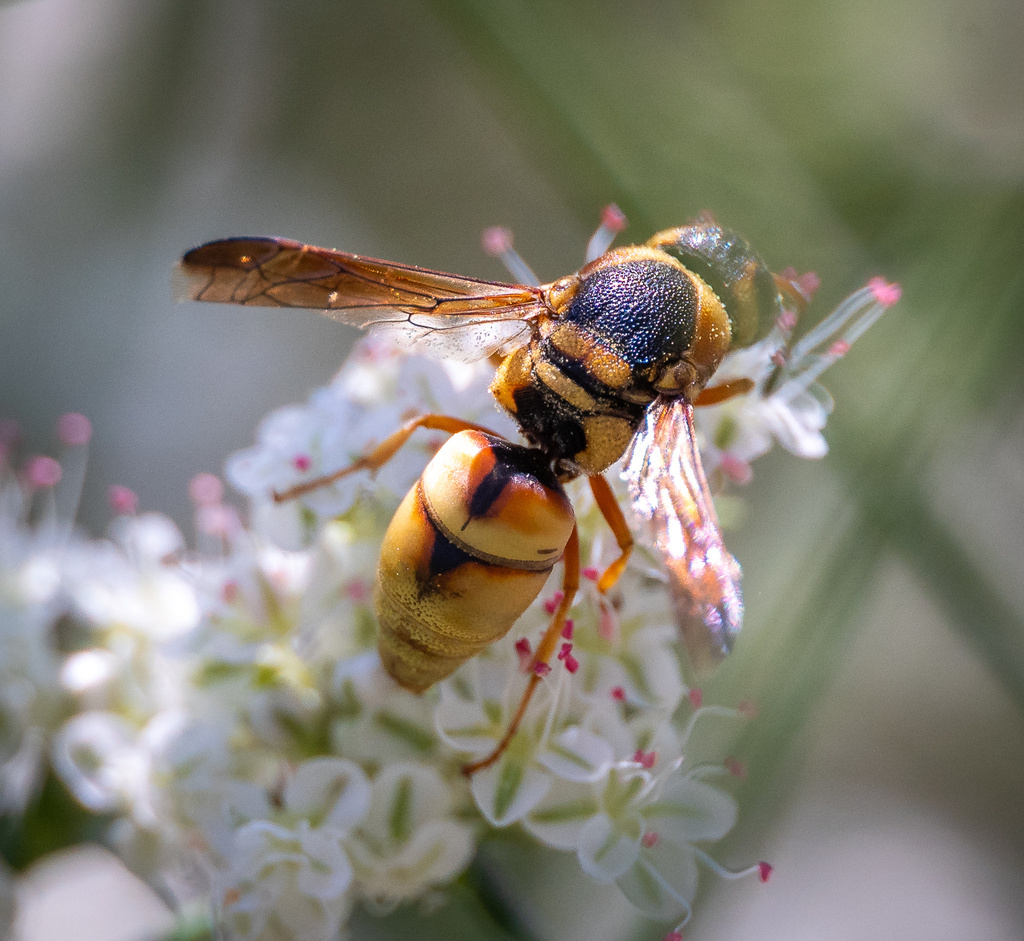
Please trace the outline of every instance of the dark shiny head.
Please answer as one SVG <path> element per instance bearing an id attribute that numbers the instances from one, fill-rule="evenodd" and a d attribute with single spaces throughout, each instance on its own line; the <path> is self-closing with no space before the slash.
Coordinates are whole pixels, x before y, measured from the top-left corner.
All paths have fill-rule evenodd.
<path id="1" fill-rule="evenodd" d="M 704 215 L 688 225 L 658 233 L 647 243 L 670 254 L 710 285 L 723 303 L 730 321 L 733 348 L 747 346 L 764 336 L 786 308 L 773 274 L 744 238 L 731 230 L 723 228 L 710 216 Z"/>

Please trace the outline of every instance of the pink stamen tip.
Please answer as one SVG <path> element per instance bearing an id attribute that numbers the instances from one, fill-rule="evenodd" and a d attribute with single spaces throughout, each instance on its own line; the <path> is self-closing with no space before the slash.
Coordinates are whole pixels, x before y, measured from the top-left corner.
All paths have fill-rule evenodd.
<path id="1" fill-rule="evenodd" d="M 23 470 L 23 478 L 30 487 L 37 489 L 52 488 L 58 484 L 62 475 L 61 465 L 53 458 L 46 456 L 33 456 L 26 463 Z"/>
<path id="2" fill-rule="evenodd" d="M 572 647 L 571 643 L 566 642 L 562 644 L 557 657 L 558 660 L 563 660 L 571 654 Z"/>
<path id="3" fill-rule="evenodd" d="M 681 932 L 676 930 L 670 932 L 665 936 L 664 941 L 683 941 L 683 936 Z"/>
<path id="4" fill-rule="evenodd" d="M 601 225 L 615 233 L 622 231 L 628 224 L 627 218 L 618 206 L 614 204 L 610 204 L 603 209 L 601 220 Z"/>
<path id="5" fill-rule="evenodd" d="M 86 445 L 92 436 L 92 426 L 90 420 L 85 416 L 79 413 L 69 412 L 59 417 L 57 424 L 57 436 L 61 443 L 69 447 Z"/>
<path id="6" fill-rule="evenodd" d="M 561 632 L 561 636 L 567 640 L 572 640 L 574 629 L 574 623 L 573 619 L 567 619 Z"/>
<path id="7" fill-rule="evenodd" d="M 611 641 L 615 638 L 617 621 L 615 613 L 606 605 L 602 605 L 600 613 L 598 626 L 599 634 L 603 640 Z"/>
<path id="8" fill-rule="evenodd" d="M 700 708 L 703 700 L 703 693 L 701 688 L 693 688 L 689 691 L 688 696 L 689 700 L 694 708 Z"/>
<path id="9" fill-rule="evenodd" d="M 498 257 L 511 249 L 513 244 L 513 236 L 510 229 L 499 226 L 486 228 L 482 234 L 482 246 L 485 253 L 494 257 Z"/>
<path id="10" fill-rule="evenodd" d="M 230 604 L 235 602 L 239 595 L 240 591 L 238 583 L 232 579 L 224 583 L 221 591 L 221 595 L 224 602 Z"/>
<path id="11" fill-rule="evenodd" d="M 655 831 L 647 831 L 643 836 L 641 841 L 643 846 L 646 848 L 651 848 L 657 845 L 659 841 L 659 834 Z"/>
<path id="12" fill-rule="evenodd" d="M 892 283 L 887 282 L 884 278 L 877 277 L 870 280 L 868 286 L 873 293 L 878 303 L 885 307 L 891 307 L 900 300 L 902 292 L 900 285 L 894 282 Z"/>
<path id="13" fill-rule="evenodd" d="M 539 661 L 533 665 L 533 671 L 537 676 L 544 677 L 551 673 L 551 667 L 547 662 Z"/>
<path id="14" fill-rule="evenodd" d="M 773 871 L 774 866 L 764 861 L 758 863 L 759 876 L 761 883 L 767 883 Z"/>
<path id="15" fill-rule="evenodd" d="M 838 340 L 829 346 L 827 351 L 828 355 L 835 358 L 839 358 L 845 355 L 850 350 L 850 343 L 843 340 Z"/>
<path id="16" fill-rule="evenodd" d="M 796 326 L 797 320 L 797 316 L 793 311 L 785 310 L 777 319 L 777 324 L 781 330 L 788 332 Z"/>
<path id="17" fill-rule="evenodd" d="M 199 506 L 214 506 L 220 503 L 224 490 L 223 484 L 216 475 L 209 473 L 201 473 L 193 477 L 189 485 L 189 493 L 193 502 Z"/>
<path id="18" fill-rule="evenodd" d="M 610 689 L 610 694 L 612 699 L 618 702 L 623 702 L 626 698 L 626 693 L 623 687 L 617 686 Z"/>
<path id="19" fill-rule="evenodd" d="M 364 603 L 370 600 L 371 594 L 370 588 L 366 580 L 357 578 L 348 583 L 346 590 L 346 594 L 349 599 L 357 603 Z"/>
<path id="20" fill-rule="evenodd" d="M 781 351 L 777 351 L 771 355 L 770 359 L 773 364 L 774 365 L 781 368 L 786 364 L 786 357 L 785 353 Z"/>
<path id="21" fill-rule="evenodd" d="M 224 538 L 230 537 L 240 529 L 240 522 L 233 507 L 220 504 L 199 505 L 196 517 L 197 528 L 206 535 Z"/>
<path id="22" fill-rule="evenodd" d="M 757 704 L 752 700 L 742 700 L 737 707 L 739 713 L 745 718 L 752 719 L 757 715 L 758 709 Z"/>
<path id="23" fill-rule="evenodd" d="M 583 569 L 581 573 L 582 577 L 591 581 L 597 581 L 599 576 L 599 570 L 594 567 L 588 567 Z"/>
<path id="24" fill-rule="evenodd" d="M 745 779 L 747 775 L 747 769 L 745 763 L 734 757 L 727 757 L 722 764 L 730 775 L 739 779 Z"/>
<path id="25" fill-rule="evenodd" d="M 808 301 L 812 299 L 814 295 L 820 287 L 820 279 L 814 271 L 803 274 L 793 280 L 800 292 Z"/>
<path id="26" fill-rule="evenodd" d="M 531 647 L 529 642 L 525 637 L 519 639 L 515 645 L 515 650 L 519 660 L 519 666 L 520 672 L 527 674 L 531 672 L 533 664 L 533 657 Z"/>
<path id="27" fill-rule="evenodd" d="M 753 477 L 753 473 L 751 464 L 727 452 L 723 452 L 720 458 L 720 466 L 724 474 L 737 484 L 745 485 L 750 483 Z"/>
<path id="28" fill-rule="evenodd" d="M 306 454 L 299 454 L 294 457 L 292 462 L 294 467 L 301 472 L 305 472 L 309 470 L 312 464 L 312 460 L 310 456 Z"/>
<path id="29" fill-rule="evenodd" d="M 646 753 L 640 748 L 634 754 L 633 761 L 641 765 L 646 770 L 653 768 L 657 760 L 657 753 L 653 751 Z"/>
<path id="30" fill-rule="evenodd" d="M 123 485 L 112 485 L 108 491 L 108 504 L 114 513 L 120 515 L 129 515 L 137 512 L 138 504 L 138 498 L 135 492 Z"/>
<path id="31" fill-rule="evenodd" d="M 564 596 L 564 592 L 557 591 L 552 598 L 549 599 L 544 602 L 544 608 L 547 614 L 554 614 L 558 607 Z"/>
<path id="32" fill-rule="evenodd" d="M 573 674 L 579 670 L 579 661 L 570 653 L 566 655 L 563 661 L 566 669 L 571 674 Z"/>

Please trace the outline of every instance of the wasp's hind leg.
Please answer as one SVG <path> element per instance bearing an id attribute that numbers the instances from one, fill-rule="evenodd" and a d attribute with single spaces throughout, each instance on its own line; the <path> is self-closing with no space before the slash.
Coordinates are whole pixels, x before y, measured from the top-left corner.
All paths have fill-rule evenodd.
<path id="1" fill-rule="evenodd" d="M 418 428 L 437 430 L 453 434 L 463 431 L 479 431 L 499 438 L 503 437 L 483 426 L 454 417 L 436 414 L 425 414 L 409 420 L 396 431 L 387 437 L 367 453 L 349 465 L 329 474 L 318 477 L 273 494 L 274 502 L 285 502 L 329 485 L 353 473 L 364 470 L 375 473 L 390 460 Z"/>

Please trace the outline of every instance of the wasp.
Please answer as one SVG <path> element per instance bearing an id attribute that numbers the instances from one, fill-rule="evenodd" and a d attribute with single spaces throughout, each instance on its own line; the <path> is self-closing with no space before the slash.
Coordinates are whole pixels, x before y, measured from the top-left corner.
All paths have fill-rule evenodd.
<path id="1" fill-rule="evenodd" d="M 665 562 L 678 621 L 691 658 L 699 667 L 727 654 L 743 620 L 739 565 L 724 545 L 695 438 L 692 408 L 750 390 L 750 380 L 710 384 L 727 351 L 753 342 L 799 299 L 791 282 L 772 273 L 744 239 L 704 214 L 688 225 L 661 231 L 644 244 L 609 250 L 566 277 L 541 286 L 484 281 L 275 238 L 231 238 L 203 244 L 182 256 L 177 275 L 179 293 L 186 299 L 247 305 L 314 309 L 335 320 L 384 333 L 407 349 L 467 361 L 491 357 L 497 368 L 489 391 L 518 424 L 525 446 L 451 416 L 428 414 L 413 418 L 352 465 L 275 497 L 283 500 L 354 472 L 381 468 L 419 427 L 452 434 L 399 505 L 382 543 L 375 596 L 381 658 L 387 672 L 403 687 L 421 693 L 508 631 L 539 594 L 556 562 L 563 561 L 562 597 L 533 657 L 533 669 L 516 712 L 493 754 L 465 769 L 468 775 L 495 762 L 506 748 L 551 660 L 579 584 L 579 541 L 573 510 L 563 484 L 585 476 L 620 550 L 598 581 L 598 590 L 608 592 L 626 566 L 635 541 L 604 472 L 622 457 L 634 512 L 649 524 Z"/>

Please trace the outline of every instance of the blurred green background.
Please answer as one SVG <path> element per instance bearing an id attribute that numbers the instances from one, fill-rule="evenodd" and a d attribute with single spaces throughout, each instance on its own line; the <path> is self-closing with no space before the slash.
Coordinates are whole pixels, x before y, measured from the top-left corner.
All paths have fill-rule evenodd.
<path id="1" fill-rule="evenodd" d="M 105 488 L 119 482 L 187 525 L 187 480 L 250 442 L 260 417 L 327 381 L 355 335 L 312 314 L 173 304 L 168 273 L 182 250 L 216 236 L 268 233 L 482 277 L 506 277 L 478 245 L 482 227 L 512 226 L 521 252 L 545 280 L 573 271 L 604 204 L 619 203 L 636 242 L 707 209 L 746 235 L 772 266 L 817 270 L 824 284 L 809 316 L 816 318 L 875 273 L 903 283 L 904 299 L 824 380 L 837 399 L 826 460 L 806 463 L 779 452 L 758 462 L 742 526 L 728 537 L 744 568 L 748 618 L 737 652 L 708 686 L 709 698 L 755 697 L 761 711 L 734 746 L 751 768 L 740 788 L 741 824 L 718 858 L 737 866 L 765 856 L 777 866 L 770 886 L 710 880 L 688 938 L 1017 939 L 1024 937 L 1024 63 L 1024 11 L 1015 0 L 864 0 L 828 5 L 799 0 L 577 0 L 388 0 L 378 3 L 248 0 L 28 0 L 0 5 L 0 415 L 20 419 L 32 449 L 53 451 L 51 426 L 64 410 L 89 414 L 96 428 L 81 520 L 98 533 L 106 523 Z M 523 903 L 524 929 L 538 939 L 657 937 L 610 893 L 565 876 L 554 893 L 532 865 L 512 873 L 508 891 Z M 388 927 L 361 919 L 361 935 Z"/>

